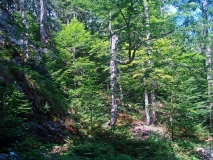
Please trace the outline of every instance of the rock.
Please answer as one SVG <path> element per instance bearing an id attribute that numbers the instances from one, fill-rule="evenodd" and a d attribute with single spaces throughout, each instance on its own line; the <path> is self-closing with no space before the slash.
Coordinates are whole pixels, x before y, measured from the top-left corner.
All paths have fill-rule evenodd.
<path id="1" fill-rule="evenodd" d="M 18 157 L 14 154 L 2 154 L 4 153 L 0 154 L 0 160 L 20 160 L 22 159 Z"/>
<path id="2" fill-rule="evenodd" d="M 0 5 L 0 14 L 1 12 L 0 17 L 0 26 L 1 30 L 6 31 L 8 33 L 13 34 L 14 28 L 14 17 L 9 13 L 7 9 Z"/>
<path id="3" fill-rule="evenodd" d="M 57 153 L 66 152 L 70 149 L 69 148 L 68 146 L 54 146 L 51 152 L 52 153 Z"/>
<path id="4" fill-rule="evenodd" d="M 141 137 L 145 136 L 149 136 L 150 132 L 148 131 L 141 131 L 137 132 L 138 136 Z"/>
<path id="5" fill-rule="evenodd" d="M 213 160 L 213 151 L 211 149 L 197 148 L 196 151 L 197 151 L 200 158 L 204 160 Z"/>
<path id="6" fill-rule="evenodd" d="M 10 156 L 9 154 L 0 154 L 0 160 L 8 159 Z"/>
<path id="7" fill-rule="evenodd" d="M 49 142 L 54 143 L 61 144 L 65 141 L 64 140 L 68 134 L 66 131 L 65 126 L 60 122 L 47 121 L 37 126 L 36 131 L 37 135 L 41 137 L 45 142 Z"/>

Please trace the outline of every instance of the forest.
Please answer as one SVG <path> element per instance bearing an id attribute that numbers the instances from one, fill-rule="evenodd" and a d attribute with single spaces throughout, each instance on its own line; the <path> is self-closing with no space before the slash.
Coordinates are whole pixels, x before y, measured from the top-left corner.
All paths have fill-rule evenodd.
<path id="1" fill-rule="evenodd" d="M 0 159 L 21 160 L 158 160 L 186 160 L 213 159 L 212 143 L 213 123 L 213 87 L 212 54 L 213 46 L 212 42 L 213 0 L 207 0 L 17 0 L 0 0 L 0 7 L 0 146 Z"/>

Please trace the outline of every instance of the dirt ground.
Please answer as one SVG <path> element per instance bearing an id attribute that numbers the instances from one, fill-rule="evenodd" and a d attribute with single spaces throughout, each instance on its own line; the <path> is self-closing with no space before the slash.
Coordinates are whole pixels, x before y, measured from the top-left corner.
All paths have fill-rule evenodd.
<path id="1" fill-rule="evenodd" d="M 132 135 L 144 140 L 148 139 L 151 133 L 154 133 L 159 135 L 163 138 L 169 138 L 168 130 L 165 128 L 159 125 L 158 126 L 150 125 L 149 126 L 145 124 L 146 123 L 142 121 L 132 122 L 130 133 L 131 131 Z"/>

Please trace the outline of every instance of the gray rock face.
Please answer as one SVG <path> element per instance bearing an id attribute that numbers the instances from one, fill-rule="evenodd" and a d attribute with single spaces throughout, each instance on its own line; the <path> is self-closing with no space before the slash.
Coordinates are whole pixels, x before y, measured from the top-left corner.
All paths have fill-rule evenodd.
<path id="1" fill-rule="evenodd" d="M 11 33 L 12 30 L 14 26 L 13 23 L 14 25 L 14 20 L 12 15 L 5 9 L 7 8 L 4 8 L 4 7 L 0 5 L 0 14 L 1 12 L 0 17 L 0 27 L 4 30 L 10 33 Z"/>
<path id="2" fill-rule="evenodd" d="M 26 45 L 27 43 L 28 42 L 21 39 L 17 39 L 15 32 L 16 25 L 15 24 L 13 15 L 10 14 L 7 10 L 7 9 L 0 5 L 0 44 L 3 44 L 5 40 L 9 41 L 17 45 Z"/>
<path id="3" fill-rule="evenodd" d="M 9 38 L 13 37 L 14 35 L 15 25 L 13 16 L 7 11 L 7 9 L 0 5 L 0 49 L 3 49 L 3 45 L 4 46 L 7 41 L 8 43 Z"/>
<path id="4" fill-rule="evenodd" d="M 67 135 L 68 137 L 68 132 L 66 130 L 65 125 L 64 127 L 63 123 L 59 122 L 45 121 L 47 122 L 44 122 L 36 127 L 36 131 L 37 135 L 39 135 L 44 141 L 49 142 L 60 144 L 62 144 L 63 143 L 65 138 L 66 138 Z"/>
<path id="5" fill-rule="evenodd" d="M 213 160 L 213 150 L 209 149 L 199 148 L 197 148 L 197 150 L 199 157 L 203 160 Z"/>
<path id="6" fill-rule="evenodd" d="M 0 153 L 0 160 L 23 160 L 15 155 L 11 154 L 6 154 L 2 153 L 1 155 Z"/>

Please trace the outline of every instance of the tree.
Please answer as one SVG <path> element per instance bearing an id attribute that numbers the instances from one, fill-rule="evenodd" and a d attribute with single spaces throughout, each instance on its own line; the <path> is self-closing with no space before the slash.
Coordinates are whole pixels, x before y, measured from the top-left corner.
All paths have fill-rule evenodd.
<path id="1" fill-rule="evenodd" d="M 42 0 L 40 0 L 40 40 L 42 45 L 45 45 L 45 37 L 46 35 L 45 36 L 44 22 L 44 15 L 45 11 L 44 10 L 44 1 Z"/>
<path id="2" fill-rule="evenodd" d="M 20 1 L 21 5 L 21 16 L 23 25 L 26 30 L 30 29 L 29 28 L 29 26 L 27 22 L 26 15 L 27 17 L 26 12 L 26 6 L 27 8 L 26 4 L 27 4 L 25 0 L 22 0 Z M 28 44 L 28 36 L 27 38 L 28 34 L 27 31 L 22 34 L 24 34 L 23 37 L 23 44 L 25 52 L 26 59 L 30 58 L 29 57 Z"/>
<path id="3" fill-rule="evenodd" d="M 118 39 L 117 35 L 111 35 L 110 42 L 110 58 L 111 56 L 110 65 L 110 77 L 111 93 L 111 116 L 109 125 L 112 126 L 116 123 L 118 114 L 118 109 L 117 98 L 116 100 L 117 96 L 117 68 L 115 60 L 116 60 L 116 56 L 115 52 L 116 46 L 115 48 L 116 43 L 118 40 Z M 111 30 L 109 26 L 110 32 Z"/>
<path id="4" fill-rule="evenodd" d="M 207 74 L 208 92 L 209 99 L 210 119 L 210 129 L 212 133 L 213 131 L 213 85 L 212 68 L 212 59 L 211 50 L 212 52 L 211 46 L 209 42 L 211 41 L 211 37 L 209 36 L 209 32 L 211 32 L 211 30 L 208 26 L 208 17 L 212 17 L 207 13 L 207 2 L 206 0 L 202 0 L 202 5 L 201 9 L 202 13 L 203 29 L 203 39 L 205 40 L 202 45 L 202 49 L 206 57 L 206 66 Z"/>
<path id="5" fill-rule="evenodd" d="M 150 33 L 149 26 L 150 28 L 149 19 L 149 11 L 148 4 L 146 0 L 144 0 L 144 6 L 145 12 L 144 10 L 146 25 L 146 35 L 147 47 L 150 43 Z M 146 124 L 149 125 L 150 125 L 151 122 L 150 121 L 149 104 L 149 100 L 147 90 L 146 83 L 146 79 L 144 76 L 144 94 L 145 104 L 146 120 Z M 148 62 L 150 66 L 150 70 L 152 66 L 152 63 L 150 59 Z M 148 52 L 147 50 L 148 54 L 150 54 L 149 49 Z M 153 96 L 155 95 L 152 95 L 152 99 L 153 97 L 152 101 L 154 98 Z M 153 87 L 152 89 L 154 89 Z M 153 90 L 152 93 L 153 94 Z"/>
<path id="6" fill-rule="evenodd" d="M 184 1 L 186 5 L 182 5 L 177 3 L 174 5 L 179 5 L 180 10 L 179 12 L 180 18 L 178 19 L 182 18 L 182 22 L 186 28 L 187 30 L 181 32 L 185 34 L 184 37 L 184 42 L 191 46 L 192 49 L 196 51 L 200 54 L 205 55 L 206 59 L 205 64 L 205 70 L 207 82 L 208 89 L 210 120 L 210 128 L 211 132 L 213 130 L 212 111 L 212 68 L 212 57 L 211 53 L 212 47 L 210 43 L 211 39 L 211 33 L 212 31 L 210 25 L 209 27 L 209 22 L 212 16 L 212 12 L 210 8 L 211 8 L 212 4 L 211 5 L 210 1 L 205 0 L 199 1 L 196 0 L 192 1 Z M 190 9 L 188 8 L 192 8 L 192 10 Z M 189 14 L 184 14 L 187 13 Z"/>

